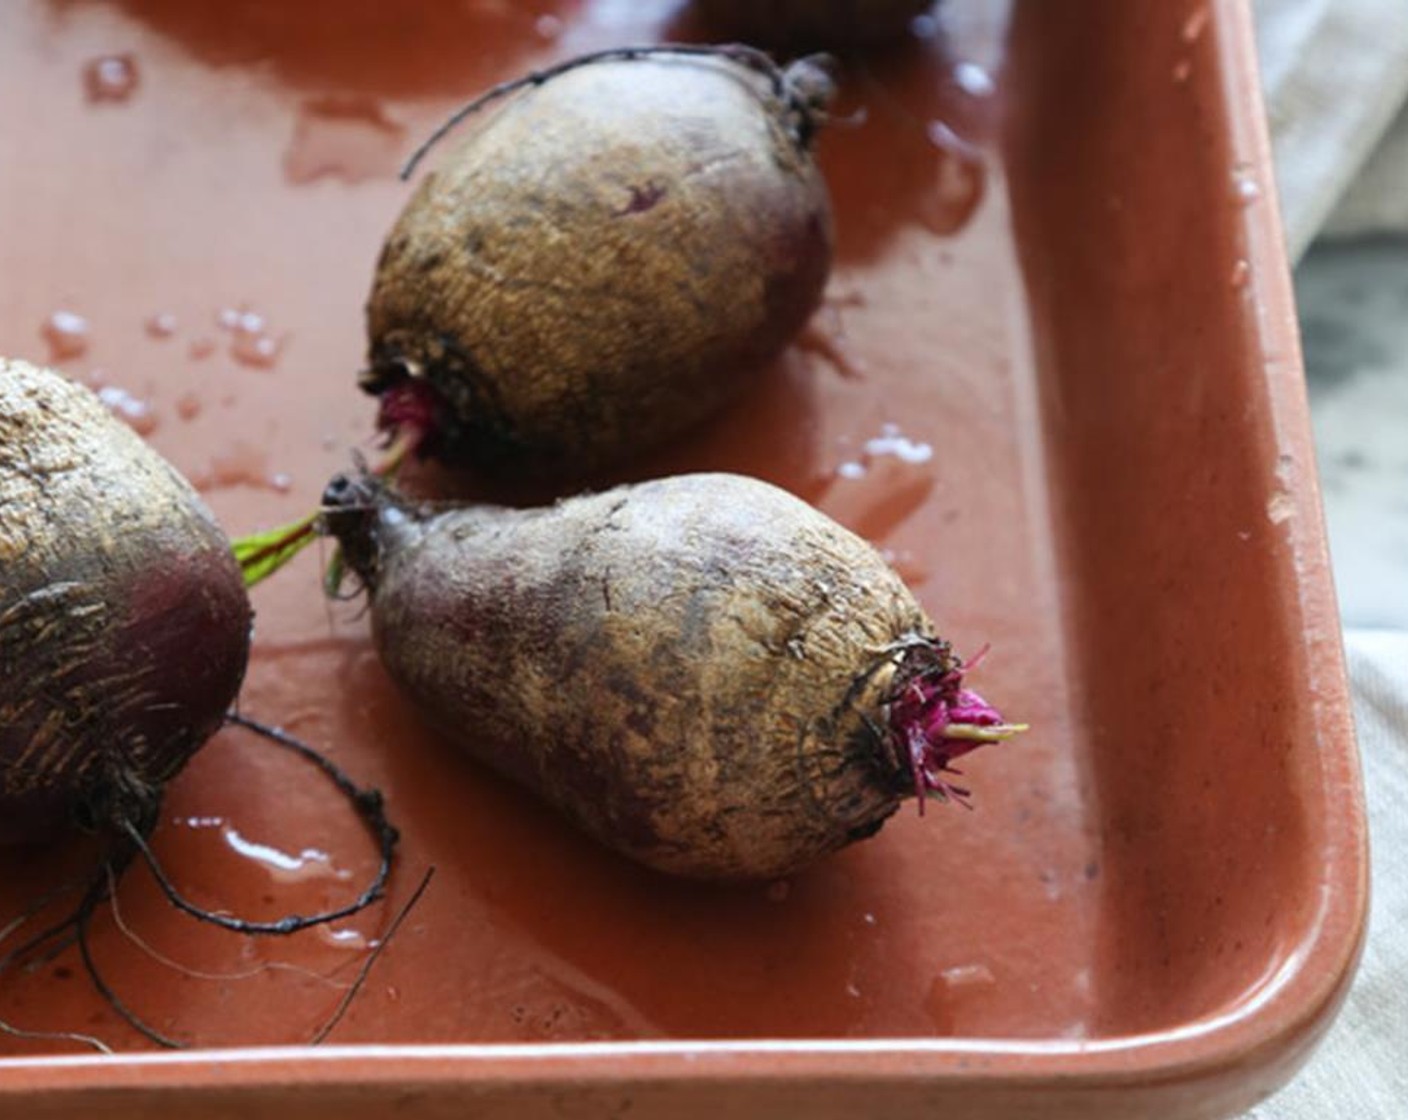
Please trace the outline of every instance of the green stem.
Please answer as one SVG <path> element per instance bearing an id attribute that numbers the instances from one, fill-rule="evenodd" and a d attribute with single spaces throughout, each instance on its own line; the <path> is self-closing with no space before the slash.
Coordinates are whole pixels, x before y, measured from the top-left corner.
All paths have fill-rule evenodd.
<path id="1" fill-rule="evenodd" d="M 253 587 L 279 570 L 320 535 L 319 528 L 320 510 L 294 522 L 248 535 L 233 542 L 232 548 L 241 571 L 246 588 Z M 393 478 L 409 455 L 418 447 L 425 434 L 423 430 L 408 428 L 394 439 L 379 462 L 370 471 L 378 478 Z M 325 574 L 325 589 L 334 598 L 342 577 L 341 555 L 337 552 Z"/>
<path id="2" fill-rule="evenodd" d="M 235 557 L 240 567 L 245 586 L 253 587 L 277 571 L 318 537 L 318 523 L 322 513 L 316 512 L 297 521 L 269 530 L 260 531 L 235 541 L 232 546 Z"/>

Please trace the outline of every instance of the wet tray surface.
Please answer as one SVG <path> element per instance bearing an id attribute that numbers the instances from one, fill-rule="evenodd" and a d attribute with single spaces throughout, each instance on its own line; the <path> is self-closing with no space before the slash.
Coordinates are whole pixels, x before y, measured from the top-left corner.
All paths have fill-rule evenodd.
<path id="1" fill-rule="evenodd" d="M 822 312 L 740 408 L 632 473 L 721 467 L 778 481 L 882 547 L 962 653 L 992 644 L 975 683 L 1034 730 L 965 766 L 976 808 L 902 812 L 879 835 L 788 881 L 730 890 L 666 881 L 594 848 L 526 795 L 450 752 L 385 681 L 357 605 L 324 603 L 314 551 L 255 593 L 258 626 L 242 710 L 296 731 L 385 793 L 406 840 L 388 903 L 333 927 L 255 943 L 202 928 L 168 909 L 143 872 L 119 891 L 121 922 L 179 969 L 148 953 L 107 915 L 92 938 L 104 971 L 147 1020 L 194 1045 L 182 1055 L 154 1054 L 95 994 L 71 953 L 3 982 L 0 1019 L 107 1038 L 120 1057 L 74 1056 L 57 1043 L 0 1039 L 0 1110 L 189 1108 L 216 1117 L 291 1099 L 329 1116 L 422 1115 L 713 1115 L 721 1106 L 763 1114 L 1028 1116 L 1227 1116 L 1287 1078 L 1326 1024 L 1347 982 L 1363 924 L 1365 865 L 1362 812 L 1292 317 L 1243 4 L 1014 4 L 955 0 L 902 51 L 847 66 L 841 104 L 866 118 L 826 132 L 819 153 L 837 204 L 838 260 Z M 92 384 L 198 485 L 232 535 L 300 516 L 371 435 L 374 404 L 354 388 L 366 347 L 362 311 L 379 242 L 407 195 L 397 164 L 447 111 L 493 81 L 585 49 L 698 35 L 675 3 L 558 2 L 308 6 L 237 0 L 211 8 L 168 0 L 27 0 L 0 11 L 0 99 L 7 127 L 0 169 L 0 353 L 56 363 Z M 155 842 L 174 879 L 203 904 L 273 915 L 349 897 L 375 856 L 342 804 L 295 762 L 226 730 L 172 786 Z M 438 875 L 324 1047 L 305 1046 L 427 865 Z M 0 919 L 19 912 L 55 875 L 55 865 L 26 855 L 3 874 Z"/>

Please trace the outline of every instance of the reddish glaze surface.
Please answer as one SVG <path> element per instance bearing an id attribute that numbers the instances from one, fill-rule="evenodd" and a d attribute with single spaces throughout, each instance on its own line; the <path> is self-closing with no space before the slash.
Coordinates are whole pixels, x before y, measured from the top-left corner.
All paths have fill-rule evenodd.
<path id="1" fill-rule="evenodd" d="M 628 472 L 731 468 L 782 483 L 886 549 L 963 653 L 993 645 L 972 684 L 1033 732 L 963 760 L 975 811 L 935 805 L 786 883 L 727 890 L 665 880 L 595 848 L 523 793 L 450 752 L 394 692 L 374 659 L 357 605 L 322 602 L 316 551 L 256 591 L 256 646 L 241 709 L 295 730 L 385 795 L 405 842 L 389 905 L 285 941 L 247 941 L 197 926 L 167 908 L 144 873 L 131 873 L 119 894 L 124 924 L 189 973 L 159 963 L 103 917 L 93 949 L 110 982 L 152 1024 L 201 1048 L 300 1045 L 316 1031 L 427 865 L 438 874 L 330 1040 L 392 1047 L 59 1060 L 67 1044 L 1 1040 L 0 1103 L 133 1110 L 152 1097 L 217 1116 L 276 1103 L 295 1083 L 335 1117 L 378 1116 L 395 1100 L 423 1116 L 479 1103 L 488 1115 L 554 1115 L 555 1103 L 642 1115 L 805 1109 L 818 1116 L 956 1108 L 972 1115 L 1225 1115 L 1272 1089 L 1300 1062 L 1343 992 L 1361 934 L 1365 872 L 1362 813 L 1290 304 L 1242 4 L 1088 5 L 1078 18 L 1045 5 L 950 0 L 936 36 L 846 69 L 840 109 L 868 115 L 830 129 L 819 146 L 838 211 L 838 263 L 824 310 L 746 402 L 707 430 Z M 0 95 L 8 147 L 0 168 L 0 349 L 97 382 L 199 486 L 233 536 L 300 516 L 355 449 L 368 450 L 376 404 L 354 388 L 366 346 L 361 311 L 381 237 L 408 194 L 394 167 L 446 111 L 490 82 L 579 50 L 693 34 L 673 3 L 341 4 L 337 10 L 245 0 L 208 7 L 165 0 L 26 0 L 0 12 Z M 352 897 L 375 861 L 345 804 L 299 763 L 237 732 L 223 732 L 173 785 L 155 845 L 174 879 L 198 901 L 264 918 Z M 126 1052 L 150 1048 L 95 995 L 73 954 L 0 980 L 0 1018 L 30 1029 L 90 1031 Z M 4 856 L 0 923 L 17 913 L 82 852 Z M 120 99 L 84 92 L 93 60 L 127 58 L 140 78 Z M 55 311 L 84 318 L 84 346 L 54 346 Z"/>

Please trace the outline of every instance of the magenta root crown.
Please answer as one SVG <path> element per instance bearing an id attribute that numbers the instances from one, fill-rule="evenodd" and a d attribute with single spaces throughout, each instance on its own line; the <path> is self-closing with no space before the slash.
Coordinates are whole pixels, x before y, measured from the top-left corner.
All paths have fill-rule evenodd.
<path id="1" fill-rule="evenodd" d="M 908 763 L 921 816 L 927 799 L 954 800 L 967 806 L 970 790 L 953 783 L 949 777 L 962 775 L 951 762 L 987 743 L 999 742 L 1027 729 L 1025 724 L 1007 724 L 999 712 L 977 693 L 962 686 L 964 665 L 943 643 L 929 642 L 913 645 L 903 653 L 889 704 L 889 727 L 898 755 Z M 971 660 L 968 669 L 979 662 L 986 649 Z"/>
<path id="2" fill-rule="evenodd" d="M 438 429 L 441 404 L 438 392 L 423 379 L 407 377 L 385 389 L 381 394 L 377 424 L 382 431 L 390 433 L 393 439 L 398 435 L 412 434 L 418 443 Z"/>

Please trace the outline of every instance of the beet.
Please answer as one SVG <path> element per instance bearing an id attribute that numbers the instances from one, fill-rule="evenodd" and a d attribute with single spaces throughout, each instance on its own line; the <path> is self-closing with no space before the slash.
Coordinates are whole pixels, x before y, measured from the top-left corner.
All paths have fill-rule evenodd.
<path id="1" fill-rule="evenodd" d="M 539 793 L 597 839 L 637 861 L 671 873 L 714 880 L 784 875 L 835 849 L 874 833 L 907 796 L 963 798 L 950 777 L 953 758 L 1019 730 L 963 685 L 963 664 L 874 548 L 796 498 L 768 484 L 738 476 L 699 474 L 642 483 L 531 510 L 476 506 L 434 511 L 415 508 L 368 478 L 338 478 L 325 493 L 324 525 L 369 593 L 375 644 L 389 673 L 443 733 L 468 752 Z"/>
<path id="2" fill-rule="evenodd" d="M 0 657 L 0 844 L 43 841 L 75 823 L 92 829 L 132 825 L 144 833 L 154 822 L 162 788 L 220 725 L 241 684 L 250 648 L 251 608 L 227 539 L 188 483 L 89 392 L 51 371 L 0 359 Z"/>
<path id="3" fill-rule="evenodd" d="M 734 399 L 799 330 L 819 303 L 830 265 L 833 237 L 827 191 L 809 150 L 831 83 L 814 60 L 781 70 L 749 48 L 668 47 L 619 50 L 577 59 L 520 80 L 497 111 L 470 120 L 467 135 L 423 181 L 384 243 L 367 309 L 371 361 L 361 385 L 381 398 L 380 425 L 413 441 L 421 452 L 498 474 L 581 475 L 661 445 Z"/>

